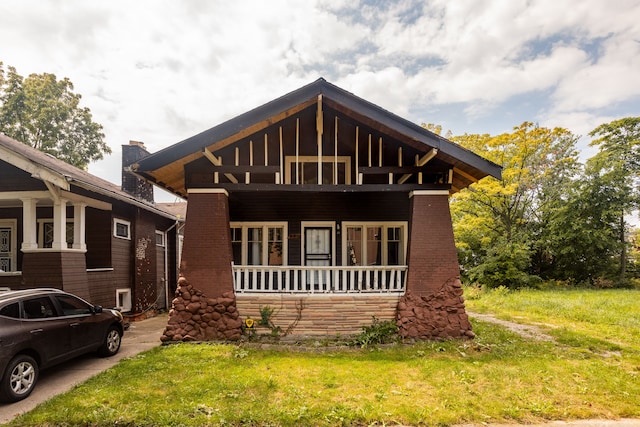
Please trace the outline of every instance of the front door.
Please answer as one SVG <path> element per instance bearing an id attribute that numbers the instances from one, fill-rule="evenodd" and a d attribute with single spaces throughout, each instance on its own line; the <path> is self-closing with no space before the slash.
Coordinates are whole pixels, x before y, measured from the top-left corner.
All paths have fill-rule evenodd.
<path id="1" fill-rule="evenodd" d="M 9 272 L 15 270 L 14 261 L 14 243 L 13 227 L 9 226 L 0 225 L 0 271 Z"/>
<path id="2" fill-rule="evenodd" d="M 314 267 L 330 267 L 332 264 L 332 250 L 333 246 L 332 237 L 333 229 L 330 227 L 306 227 L 304 230 L 304 262 L 305 266 Z M 318 269 L 307 272 L 307 287 L 317 289 L 326 288 L 330 283 L 330 279 L 331 275 L 329 269 Z"/>

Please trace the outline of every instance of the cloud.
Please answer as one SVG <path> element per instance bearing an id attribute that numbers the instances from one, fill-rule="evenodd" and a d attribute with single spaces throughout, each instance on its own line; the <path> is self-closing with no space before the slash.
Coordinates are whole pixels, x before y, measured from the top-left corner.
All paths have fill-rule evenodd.
<path id="1" fill-rule="evenodd" d="M 60 78 L 69 77 L 98 122 L 103 124 L 115 158 L 118 147 L 130 139 L 141 140 L 154 152 L 262 104 L 321 77 L 412 121 L 440 123 L 458 133 L 504 132 L 526 120 L 566 127 L 582 135 L 606 120 L 639 114 L 640 88 L 640 27 L 636 22 L 640 12 L 639 0 L 618 0 L 614 6 L 599 0 L 428 0 L 357 1 L 337 0 L 295 1 L 152 0 L 96 2 L 80 0 L 3 0 L 0 4 L 0 39 L 12 41 L 3 44 L 0 61 L 17 67 L 20 74 L 51 72 Z M 109 179 L 118 183 L 119 175 Z"/>

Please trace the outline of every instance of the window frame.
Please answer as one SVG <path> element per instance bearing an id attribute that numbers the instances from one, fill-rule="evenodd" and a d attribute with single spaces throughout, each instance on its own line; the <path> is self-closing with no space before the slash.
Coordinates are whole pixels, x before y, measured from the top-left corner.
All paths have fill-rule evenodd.
<path id="1" fill-rule="evenodd" d="M 230 222 L 230 229 L 240 229 L 240 234 L 241 240 L 234 240 L 234 234 L 230 230 L 231 244 L 240 242 L 241 246 L 241 261 L 233 260 L 235 265 L 251 265 L 253 266 L 258 265 L 267 267 L 270 266 L 281 266 L 279 265 L 269 264 L 269 228 L 282 228 L 282 266 L 288 265 L 288 222 L 275 221 L 273 222 Z M 248 264 L 249 242 L 249 229 L 257 228 L 262 230 L 261 234 L 261 245 L 260 264 Z"/>
<path id="2" fill-rule="evenodd" d="M 367 228 L 377 227 L 381 228 L 381 262 L 380 266 L 389 266 L 388 261 L 388 250 L 389 248 L 388 229 L 393 228 L 401 228 L 401 252 L 402 264 L 397 265 L 407 265 L 408 229 L 408 222 L 404 221 L 348 221 L 341 223 L 341 231 L 342 257 L 341 262 L 343 266 L 350 266 L 349 262 L 348 239 L 348 227 L 358 227 L 362 228 L 363 247 L 361 249 L 362 259 L 366 260 L 368 255 L 366 242 L 367 232 Z M 355 265 L 366 267 L 360 263 Z"/>
<path id="3" fill-rule="evenodd" d="M 165 247 L 166 245 L 166 236 L 164 232 L 159 230 L 155 230 L 155 238 L 156 246 L 159 247 Z M 162 243 L 158 243 L 158 239 L 160 236 L 161 242 Z"/>
<path id="4" fill-rule="evenodd" d="M 131 240 L 131 222 L 123 219 L 118 218 L 114 218 L 113 221 L 113 236 L 117 238 L 127 240 Z M 118 227 L 118 225 L 121 225 L 126 226 L 127 234 L 126 236 L 122 236 L 117 233 Z"/>
<path id="5" fill-rule="evenodd" d="M 351 185 L 351 156 L 322 156 L 321 163 L 324 164 L 340 164 L 344 165 L 344 183 L 334 182 L 334 176 L 331 177 L 332 184 L 326 184 L 320 183 L 320 185 Z M 318 161 L 318 156 L 285 156 L 285 184 L 296 184 L 295 176 L 292 172 L 292 167 L 298 162 L 302 171 L 303 168 L 302 163 L 313 163 L 317 165 Z M 300 185 L 318 185 L 318 183 L 312 184 L 307 184 L 297 183 Z M 340 176 L 338 176 L 338 181 L 340 180 Z"/>

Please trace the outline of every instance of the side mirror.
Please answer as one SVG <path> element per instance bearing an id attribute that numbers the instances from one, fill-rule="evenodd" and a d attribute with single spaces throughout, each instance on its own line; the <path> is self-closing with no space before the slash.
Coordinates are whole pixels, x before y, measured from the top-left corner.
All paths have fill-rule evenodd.
<path id="1" fill-rule="evenodd" d="M 102 306 L 94 306 L 93 309 L 94 313 L 98 314 L 103 312 L 103 310 Z"/>

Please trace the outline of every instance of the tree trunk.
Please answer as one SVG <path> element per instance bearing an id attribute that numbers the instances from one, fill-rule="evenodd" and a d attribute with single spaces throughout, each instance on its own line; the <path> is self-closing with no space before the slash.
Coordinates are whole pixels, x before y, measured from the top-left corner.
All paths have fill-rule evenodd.
<path id="1" fill-rule="evenodd" d="M 620 285 L 623 285 L 625 283 L 626 275 L 627 252 L 627 248 L 625 232 L 625 226 L 624 213 L 622 213 L 620 217 L 620 240 L 622 247 L 621 246 L 620 263 L 620 275 L 619 279 L 620 281 Z"/>

